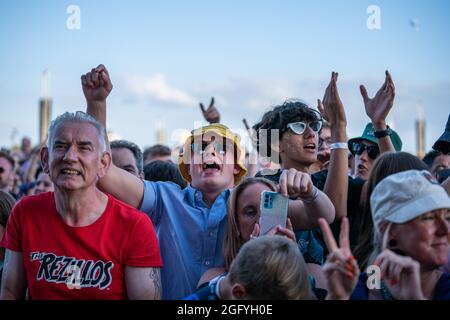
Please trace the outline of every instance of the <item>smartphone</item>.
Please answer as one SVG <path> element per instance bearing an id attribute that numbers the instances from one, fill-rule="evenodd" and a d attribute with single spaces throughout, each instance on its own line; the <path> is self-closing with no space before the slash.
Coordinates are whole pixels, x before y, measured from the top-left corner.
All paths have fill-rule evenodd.
<path id="1" fill-rule="evenodd" d="M 286 227 L 286 223 L 288 208 L 288 203 L 289 199 L 276 192 L 265 191 L 261 193 L 260 216 L 259 222 L 260 226 L 260 235 L 264 235 L 274 227 L 279 225 L 285 228 Z"/>

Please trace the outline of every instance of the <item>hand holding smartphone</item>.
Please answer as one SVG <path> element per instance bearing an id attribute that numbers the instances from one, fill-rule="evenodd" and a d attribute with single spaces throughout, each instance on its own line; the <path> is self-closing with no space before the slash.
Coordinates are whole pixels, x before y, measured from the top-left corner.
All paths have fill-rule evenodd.
<path id="1" fill-rule="evenodd" d="M 286 224 L 288 208 L 288 203 L 289 199 L 276 192 L 265 191 L 261 193 L 260 216 L 260 235 L 264 235 L 274 227 L 278 225 L 286 229 Z"/>

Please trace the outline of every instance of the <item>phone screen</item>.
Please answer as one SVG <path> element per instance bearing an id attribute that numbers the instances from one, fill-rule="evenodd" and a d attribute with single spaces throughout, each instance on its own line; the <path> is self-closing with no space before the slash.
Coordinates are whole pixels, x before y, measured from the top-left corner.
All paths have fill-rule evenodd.
<path id="1" fill-rule="evenodd" d="M 264 235 L 274 227 L 279 225 L 286 228 L 286 223 L 288 207 L 288 203 L 289 199 L 276 192 L 266 191 L 261 193 L 260 216 L 260 235 Z"/>

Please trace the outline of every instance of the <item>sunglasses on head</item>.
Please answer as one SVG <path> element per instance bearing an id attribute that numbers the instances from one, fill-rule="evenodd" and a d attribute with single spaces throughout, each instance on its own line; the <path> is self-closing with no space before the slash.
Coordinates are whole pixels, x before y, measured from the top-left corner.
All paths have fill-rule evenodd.
<path id="1" fill-rule="evenodd" d="M 307 127 L 311 128 L 315 133 L 319 132 L 322 126 L 322 121 L 315 120 L 317 121 L 306 122 L 302 122 L 304 121 L 290 123 L 286 126 L 290 129 L 296 134 L 300 135 L 304 133 Z"/>
<path id="2" fill-rule="evenodd" d="M 197 142 L 192 143 L 191 146 L 192 151 L 200 155 L 204 153 L 206 149 L 209 145 L 212 145 L 215 150 L 220 154 L 224 154 L 233 150 L 233 145 L 229 143 L 226 142 L 226 140 L 222 142 L 220 141 L 209 142 L 203 141 L 197 143 Z"/>
<path id="3" fill-rule="evenodd" d="M 366 150 L 369 157 L 374 160 L 380 154 L 379 147 L 377 146 L 370 146 L 363 143 L 358 142 L 354 142 L 356 143 L 353 143 L 353 150 L 354 154 L 358 155 L 362 155 L 362 153 Z"/>

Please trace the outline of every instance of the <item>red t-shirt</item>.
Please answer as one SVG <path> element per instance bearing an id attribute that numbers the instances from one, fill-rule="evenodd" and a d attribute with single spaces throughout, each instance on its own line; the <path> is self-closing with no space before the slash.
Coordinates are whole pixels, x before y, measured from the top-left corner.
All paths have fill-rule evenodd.
<path id="1" fill-rule="evenodd" d="M 125 266 L 140 267 L 162 267 L 161 259 L 156 235 L 151 221 L 147 215 L 123 203 L 109 195 L 107 206 L 102 216 L 89 226 L 81 227 L 71 227 L 64 222 L 56 210 L 53 192 L 23 198 L 13 209 L 0 245 L 10 250 L 22 252 L 30 299 L 127 299 L 125 280 Z"/>

